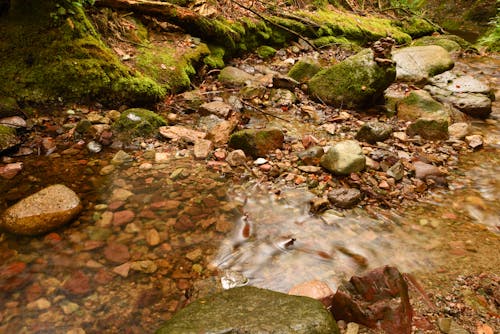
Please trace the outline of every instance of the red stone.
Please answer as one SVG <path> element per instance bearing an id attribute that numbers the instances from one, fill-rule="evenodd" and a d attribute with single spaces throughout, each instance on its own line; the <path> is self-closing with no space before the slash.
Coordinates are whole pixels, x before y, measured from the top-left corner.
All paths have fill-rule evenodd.
<path id="1" fill-rule="evenodd" d="M 124 245 L 115 243 L 110 243 L 104 250 L 104 255 L 107 260 L 118 264 L 122 264 L 130 259 L 130 256 L 128 248 Z"/>
<path id="2" fill-rule="evenodd" d="M 44 237 L 44 239 L 47 243 L 54 244 L 59 242 L 63 239 L 62 238 L 58 233 L 53 232 L 48 234 Z"/>
<path id="3" fill-rule="evenodd" d="M 100 269 L 96 274 L 94 277 L 95 282 L 101 285 L 104 285 L 112 281 L 114 276 L 113 274 L 105 269 Z"/>
<path id="4" fill-rule="evenodd" d="M 179 231 L 183 232 L 191 230 L 195 227 L 195 223 L 187 216 L 185 215 L 181 215 L 176 221 L 174 225 L 174 228 Z"/>
<path id="5" fill-rule="evenodd" d="M 406 282 L 401 274 L 395 267 L 385 266 L 373 270 L 362 276 L 353 276 L 349 281 L 339 288 L 334 296 L 331 310 L 336 320 L 344 320 L 347 322 L 355 322 L 371 328 L 381 329 L 390 334 L 396 333 L 401 334 L 411 334 L 412 318 L 412 308 L 409 301 L 408 288 Z"/>
<path id="6" fill-rule="evenodd" d="M 168 211 L 178 209 L 181 204 L 181 202 L 176 200 L 166 200 L 164 201 L 160 201 L 152 203 L 150 206 L 153 209 L 167 210 Z"/>
<path id="7" fill-rule="evenodd" d="M 103 243 L 105 242 L 92 240 L 88 240 L 84 242 L 83 246 L 83 250 L 87 251 L 96 249 L 101 247 L 105 244 Z"/>
<path id="8" fill-rule="evenodd" d="M 31 278 L 31 274 L 25 271 L 27 265 L 23 262 L 16 262 L 0 267 L 0 292 L 11 292 L 19 289 L 26 285 L 30 282 Z"/>
<path id="9" fill-rule="evenodd" d="M 67 293 L 73 295 L 86 295 L 91 292 L 90 281 L 88 276 L 84 272 L 80 271 L 75 271 L 71 276 L 63 285 L 63 290 Z"/>
<path id="10" fill-rule="evenodd" d="M 120 211 L 114 212 L 113 219 L 113 225 L 116 226 L 121 226 L 125 224 L 129 223 L 133 221 L 135 217 L 135 213 L 133 211 L 129 210 L 122 210 L 124 211 Z"/>
<path id="11" fill-rule="evenodd" d="M 23 168 L 23 164 L 22 162 L 19 162 L 15 163 L 11 163 L 4 166 L 0 166 L 0 177 L 4 178 L 5 179 L 11 179 L 15 177 Z"/>
<path id="12" fill-rule="evenodd" d="M 138 215 L 138 217 L 142 218 L 153 219 L 157 219 L 158 217 L 152 210 L 144 209 Z"/>
<path id="13" fill-rule="evenodd" d="M 126 203 L 123 201 L 115 201 L 108 204 L 108 210 L 113 211 L 115 211 L 123 206 Z"/>
<path id="14" fill-rule="evenodd" d="M 32 301 L 36 300 L 42 296 L 43 292 L 42 287 L 38 284 L 40 283 L 33 283 L 33 284 L 29 286 L 25 289 L 25 293 L 26 299 L 28 302 L 32 302 Z"/>

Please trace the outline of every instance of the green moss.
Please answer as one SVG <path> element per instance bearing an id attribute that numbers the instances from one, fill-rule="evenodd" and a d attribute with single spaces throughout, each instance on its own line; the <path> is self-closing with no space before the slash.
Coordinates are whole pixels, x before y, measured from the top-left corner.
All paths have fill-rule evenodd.
<path id="1" fill-rule="evenodd" d="M 490 23 L 491 27 L 478 41 L 480 45 L 486 47 L 490 51 L 496 52 L 500 52 L 500 9 L 496 16 Z"/>
<path id="2" fill-rule="evenodd" d="M 3 66 L 0 72 L 0 95 L 11 96 L 24 103 L 44 103 L 52 101 L 77 102 L 95 100 L 106 104 L 137 103 L 152 103 L 158 100 L 164 93 L 158 85 L 151 81 L 133 73 L 123 65 L 118 60 L 99 38 L 80 7 L 73 8 L 75 14 L 54 20 L 49 14 L 54 11 L 55 3 L 49 0 L 41 2 L 30 0 L 26 6 L 18 6 L 4 19 L 0 23 L 0 34 L 7 43 L 0 43 L 0 62 Z M 122 100 L 124 93 L 115 89 L 124 87 L 116 84 L 126 82 L 130 80 L 136 84 L 128 88 L 126 99 Z M 136 99 L 134 87 L 138 89 L 138 99 Z"/>
<path id="3" fill-rule="evenodd" d="M 225 52 L 226 52 L 224 48 L 217 46 L 209 46 L 210 52 L 210 54 L 204 58 L 203 62 L 208 66 L 211 68 L 222 68 L 225 66 L 224 59 Z"/>
<path id="4" fill-rule="evenodd" d="M 429 21 L 422 18 L 414 17 L 410 17 L 412 18 L 405 19 L 401 21 L 397 20 L 392 21 L 393 25 L 400 28 L 403 32 L 409 35 L 413 38 L 416 38 L 432 34 L 433 32 L 437 31 L 438 27 L 430 23 Z"/>
<path id="5" fill-rule="evenodd" d="M 143 47 L 139 48 L 140 54 L 136 60 L 136 65 L 139 70 L 146 75 L 152 78 L 157 82 L 161 84 L 164 89 L 170 92 L 178 92 L 190 88 L 190 76 L 195 74 L 194 64 L 200 62 L 202 58 L 210 53 L 209 49 L 205 44 L 201 43 L 196 48 L 191 50 L 184 54 L 180 54 L 173 46 L 159 46 Z"/>
<path id="6" fill-rule="evenodd" d="M 461 46 L 458 43 L 446 38 L 442 38 L 441 36 L 425 36 L 413 42 L 411 45 L 416 46 L 437 45 L 442 47 L 448 51 L 448 52 L 452 52 L 461 50 Z"/>
<path id="7" fill-rule="evenodd" d="M 288 76 L 300 82 L 307 82 L 311 78 L 318 72 L 321 70 L 320 65 L 312 61 L 300 60 L 292 67 L 288 73 Z"/>
<path id="8" fill-rule="evenodd" d="M 272 57 L 276 54 L 277 50 L 269 46 L 263 45 L 258 48 L 256 52 L 257 52 L 257 54 L 260 58 L 265 59 Z"/>
<path id="9" fill-rule="evenodd" d="M 14 128 L 9 127 L 2 125 L 0 125 L 0 152 L 20 143 L 19 139 L 17 138 L 16 131 Z"/>
<path id="10" fill-rule="evenodd" d="M 18 114 L 20 109 L 15 98 L 10 97 L 6 96 L 0 96 L 0 118 L 5 117 L 12 116 Z"/>
<path id="11" fill-rule="evenodd" d="M 168 124 L 163 118 L 152 111 L 146 109 L 136 108 L 125 110 L 118 120 L 113 125 L 113 129 L 118 132 L 118 137 L 129 140 L 138 136 L 149 136 L 154 135 L 159 127 Z"/>
<path id="12" fill-rule="evenodd" d="M 345 37 L 325 36 L 324 36 L 314 40 L 313 43 L 316 47 L 321 48 L 330 47 L 328 46 L 338 45 L 346 47 L 353 49 L 360 49 L 359 45 L 354 41 L 349 40 Z"/>

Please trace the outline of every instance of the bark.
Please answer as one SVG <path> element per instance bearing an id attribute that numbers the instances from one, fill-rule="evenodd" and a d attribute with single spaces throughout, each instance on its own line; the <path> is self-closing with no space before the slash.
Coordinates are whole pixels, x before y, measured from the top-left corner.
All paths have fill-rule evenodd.
<path id="1" fill-rule="evenodd" d="M 96 0 L 95 5 L 105 7 L 121 10 L 130 11 L 140 14 L 153 16 L 170 23 L 176 25 L 192 35 L 197 36 L 217 44 L 222 45 L 232 50 L 236 49 L 236 44 L 241 40 L 241 36 L 228 25 L 220 21 L 206 18 L 191 10 L 183 7 L 166 2 L 126 0 Z"/>

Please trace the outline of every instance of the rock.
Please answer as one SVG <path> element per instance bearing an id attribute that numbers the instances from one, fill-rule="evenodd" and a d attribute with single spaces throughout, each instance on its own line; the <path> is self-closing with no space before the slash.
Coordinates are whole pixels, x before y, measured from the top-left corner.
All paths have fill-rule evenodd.
<path id="1" fill-rule="evenodd" d="M 443 176 L 443 172 L 437 167 L 433 165 L 425 163 L 420 161 L 415 161 L 413 165 L 415 169 L 415 176 L 419 179 L 425 179 L 429 177 L 439 176 Z"/>
<path id="2" fill-rule="evenodd" d="M 107 260 L 112 262 L 114 263 L 121 264 L 127 262 L 130 258 L 128 247 L 122 244 L 114 243 L 109 243 L 105 249 L 104 247 L 104 255 Z"/>
<path id="3" fill-rule="evenodd" d="M 270 100 L 277 106 L 289 106 L 293 105 L 296 101 L 297 99 L 294 93 L 293 94 L 290 90 L 282 89 L 272 89 L 270 93 Z"/>
<path id="4" fill-rule="evenodd" d="M 81 296 L 89 294 L 91 290 L 89 277 L 82 271 L 78 270 L 71 275 L 65 282 L 62 287 L 65 292 L 71 295 L 76 295 Z"/>
<path id="5" fill-rule="evenodd" d="M 277 129 L 249 129 L 236 132 L 230 136 L 228 145 L 232 148 L 242 150 L 247 154 L 255 158 L 266 155 L 268 153 L 282 147 L 284 140 L 284 136 L 283 132 Z"/>
<path id="6" fill-rule="evenodd" d="M 110 161 L 112 165 L 118 166 L 124 164 L 132 162 L 133 160 L 132 156 L 125 152 L 121 150 L 114 155 L 111 161 Z"/>
<path id="7" fill-rule="evenodd" d="M 113 225 L 116 226 L 121 226 L 126 224 L 129 223 L 135 219 L 135 213 L 131 210 L 123 210 L 121 211 L 116 211 L 113 215 Z"/>
<path id="8" fill-rule="evenodd" d="M 481 135 L 471 135 L 465 137 L 465 140 L 469 146 L 470 147 L 474 149 L 479 147 L 483 145 L 483 139 Z"/>
<path id="9" fill-rule="evenodd" d="M 443 48 L 449 52 L 456 52 L 461 50 L 460 44 L 455 41 L 451 39 L 447 38 L 447 35 L 438 35 L 436 36 L 426 36 L 419 38 L 412 42 L 412 46 L 422 46 L 435 45 L 439 46 Z"/>
<path id="10" fill-rule="evenodd" d="M 112 191 L 112 196 L 111 194 L 110 202 L 121 201 L 125 201 L 134 194 L 130 191 L 126 189 L 122 188 L 117 188 Z"/>
<path id="11" fill-rule="evenodd" d="M 164 137 L 176 141 L 181 139 L 186 141 L 192 143 L 199 139 L 203 139 L 206 137 L 206 133 L 190 129 L 180 126 L 163 126 L 159 128 L 160 134 Z"/>
<path id="12" fill-rule="evenodd" d="M 212 141 L 204 139 L 199 139 L 194 142 L 194 155 L 196 159 L 206 159 L 212 151 L 214 147 Z"/>
<path id="13" fill-rule="evenodd" d="M 5 179 L 11 179 L 15 177 L 23 168 L 23 163 L 21 162 L 18 162 L 14 163 L 10 163 L 3 166 L 0 166 L 0 177 L 4 178 Z"/>
<path id="14" fill-rule="evenodd" d="M 296 285 L 289 290 L 288 294 L 292 295 L 303 296 L 309 297 L 320 301 L 326 308 L 330 307 L 333 299 L 334 293 L 328 285 L 328 284 L 323 281 L 313 280 Z"/>
<path id="15" fill-rule="evenodd" d="M 9 126 L 7 127 L 16 128 L 26 128 L 27 126 L 27 122 L 22 118 L 18 116 L 12 116 L 8 117 L 0 118 L 0 125 Z"/>
<path id="16" fill-rule="evenodd" d="M 207 137 L 213 142 L 215 146 L 221 146 L 226 144 L 229 140 L 230 135 L 234 130 L 238 124 L 238 118 L 232 118 L 222 122 L 214 126 L 209 132 Z"/>
<path id="17" fill-rule="evenodd" d="M 313 146 L 303 151 L 298 153 L 298 156 L 301 161 L 308 165 L 318 165 L 320 162 L 321 158 L 324 154 L 324 150 L 322 147 L 318 146 Z"/>
<path id="18" fill-rule="evenodd" d="M 220 71 L 218 79 L 224 84 L 231 86 L 242 86 L 254 80 L 254 76 L 244 71 L 232 66 L 227 66 Z"/>
<path id="19" fill-rule="evenodd" d="M 470 131 L 470 126 L 468 123 L 462 122 L 458 122 L 460 123 L 455 123 L 451 125 L 448 127 L 448 131 L 450 138 L 462 140 L 463 139 L 467 136 Z"/>
<path id="20" fill-rule="evenodd" d="M 113 124 L 113 129 L 119 133 L 119 137 L 122 138 L 129 139 L 140 136 L 147 137 L 156 134 L 159 127 L 167 124 L 165 120 L 154 112 L 146 109 L 135 108 L 125 110 L 121 115 L 119 119 Z"/>
<path id="21" fill-rule="evenodd" d="M 432 45 L 428 46 L 421 46 L 407 47 L 393 52 L 392 57 L 396 64 L 397 81 L 426 82 L 430 78 L 453 68 L 454 63 L 449 53 L 442 46 Z"/>
<path id="22" fill-rule="evenodd" d="M 351 140 L 347 140 L 338 143 L 329 148 L 329 149 L 322 157 L 320 161 L 321 166 L 334 174 L 343 175 L 347 175 L 351 173 L 359 172 L 365 168 L 366 159 L 358 142 Z"/>
<path id="23" fill-rule="evenodd" d="M 338 188 L 330 191 L 327 196 L 330 202 L 336 206 L 342 208 L 347 209 L 352 207 L 356 205 L 361 199 L 362 195 L 359 189 L 353 188 Z"/>
<path id="24" fill-rule="evenodd" d="M 232 109 L 232 106 L 224 102 L 220 101 L 213 101 L 211 102 L 203 103 L 200 107 L 199 111 L 203 114 L 213 114 L 219 116 L 223 118 L 227 118 Z"/>
<path id="25" fill-rule="evenodd" d="M 18 105 L 16 99 L 11 97 L 1 96 L 0 99 L 0 118 L 12 116 L 15 116 L 21 114 L 21 110 Z"/>
<path id="26" fill-rule="evenodd" d="M 325 334 L 340 334 L 335 321 L 319 301 L 310 298 L 299 296 L 292 296 L 268 290 L 247 286 L 231 289 L 202 298 L 195 301 L 177 313 L 157 330 L 156 334 L 218 333 L 237 333 L 256 334 L 261 333 L 304 334 L 308 333 Z"/>
<path id="27" fill-rule="evenodd" d="M 391 125 L 381 122 L 373 121 L 375 122 L 368 122 L 364 124 L 358 131 L 355 138 L 358 140 L 367 142 L 373 144 L 377 142 L 381 142 L 389 138 L 393 130 Z"/>
<path id="28" fill-rule="evenodd" d="M 0 125 L 0 152 L 4 151 L 17 145 L 21 142 L 19 138 L 17 137 L 16 130 L 13 128 L 4 125 Z"/>
<path id="29" fill-rule="evenodd" d="M 302 59 L 297 62 L 290 70 L 288 73 L 288 76 L 299 82 L 306 82 L 310 79 L 317 73 L 321 70 L 321 66 L 313 60 L 309 59 Z"/>
<path id="30" fill-rule="evenodd" d="M 257 54 L 260 58 L 265 59 L 272 57 L 276 54 L 277 50 L 269 46 L 263 45 L 259 47 L 258 47 L 256 51 Z"/>
<path id="31" fill-rule="evenodd" d="M 273 76 L 272 83 L 273 87 L 277 89 L 283 89 L 287 90 L 292 91 L 301 84 L 300 83 L 300 82 L 288 76 L 282 75 L 278 73 Z"/>
<path id="32" fill-rule="evenodd" d="M 399 83 L 394 83 L 387 88 L 384 92 L 385 107 L 389 115 L 394 115 L 397 111 L 397 104 L 407 96 L 407 90 L 408 90 L 407 86 Z"/>
<path id="33" fill-rule="evenodd" d="M 452 319 L 450 318 L 439 318 L 437 321 L 438 327 L 440 330 L 442 332 L 447 334 L 450 330 Z"/>
<path id="34" fill-rule="evenodd" d="M 359 53 L 329 68 L 320 71 L 314 75 L 308 83 L 311 95 L 316 97 L 325 103 L 337 106 L 358 107 L 366 106 L 374 102 L 383 95 L 384 90 L 395 80 L 396 76 L 395 66 L 379 66 L 374 60 L 373 50 L 365 49 Z"/>
<path id="35" fill-rule="evenodd" d="M 443 140 L 448 138 L 448 122 L 431 118 L 419 118 L 408 126 L 407 131 L 408 135 L 411 136 L 419 135 L 421 138 L 431 140 Z"/>
<path id="36" fill-rule="evenodd" d="M 408 288 L 404 279 L 397 269 L 393 267 L 386 266 L 372 270 L 363 276 L 353 276 L 350 281 L 340 286 L 333 299 L 331 311 L 335 319 L 358 323 L 368 327 L 381 329 L 388 333 L 411 334 L 412 318 L 412 308 L 409 301 Z"/>
<path id="37" fill-rule="evenodd" d="M 347 328 L 345 334 L 358 334 L 359 330 L 359 325 L 355 323 L 351 322 L 347 324 Z"/>
<path id="38" fill-rule="evenodd" d="M 36 193 L 21 200 L 17 203 L 5 210 L 0 217 L 0 227 L 13 234 L 28 235 L 35 235 L 45 233 L 66 224 L 82 211 L 82 204 L 77 194 L 72 190 L 65 186 L 60 184 L 56 184 L 45 188 Z"/>
<path id="39" fill-rule="evenodd" d="M 452 319 L 450 326 L 450 328 L 448 334 L 470 334 L 469 332 L 460 326 L 454 321 Z"/>
<path id="40" fill-rule="evenodd" d="M 158 267 L 153 261 L 149 260 L 145 260 L 143 261 L 136 261 L 131 263 L 130 265 L 130 269 L 148 274 L 152 274 L 158 270 Z"/>
<path id="41" fill-rule="evenodd" d="M 235 167 L 244 165 L 246 162 L 246 156 L 243 150 L 238 149 L 233 151 L 229 152 L 226 158 L 226 162 L 228 162 L 230 166 Z"/>
<path id="42" fill-rule="evenodd" d="M 403 164 L 399 161 L 398 161 L 387 170 L 387 175 L 394 178 L 397 181 L 401 180 L 403 178 L 404 174 L 404 168 Z"/>
<path id="43" fill-rule="evenodd" d="M 151 229 L 146 232 L 146 242 L 147 242 L 149 246 L 157 246 L 161 241 L 160 235 L 156 229 Z"/>

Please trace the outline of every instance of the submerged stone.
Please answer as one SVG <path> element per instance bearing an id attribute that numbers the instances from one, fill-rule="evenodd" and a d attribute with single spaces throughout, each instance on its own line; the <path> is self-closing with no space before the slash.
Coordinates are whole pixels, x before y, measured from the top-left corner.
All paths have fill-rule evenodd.
<path id="1" fill-rule="evenodd" d="M 372 50 L 366 49 L 342 62 L 331 67 L 320 71 L 309 80 L 310 94 L 325 103 L 338 106 L 342 105 L 349 107 L 362 107 L 374 102 L 381 97 L 384 91 L 396 78 L 395 65 L 381 66 L 374 61 L 374 55 Z"/>
<path id="2" fill-rule="evenodd" d="M 159 329 L 155 334 L 187 334 L 210 333 L 235 333 L 258 334 L 262 333 L 299 334 L 338 334 L 339 330 L 332 316 L 319 301 L 306 297 L 289 295 L 268 290 L 246 286 L 232 289 L 203 298 L 197 300 L 176 314 Z"/>
<path id="3" fill-rule="evenodd" d="M 17 203 L 5 210 L 0 217 L 0 227 L 14 234 L 25 235 L 35 235 L 45 233 L 61 226 L 65 224 L 75 217 L 82 209 L 82 205 L 78 196 L 74 191 L 63 185 L 57 184 L 45 188 L 36 193 L 21 200 Z"/>

